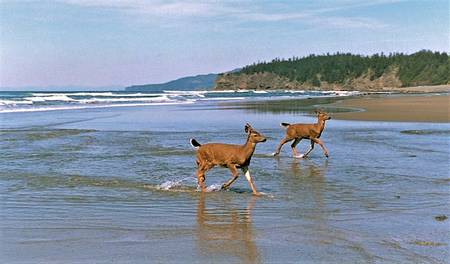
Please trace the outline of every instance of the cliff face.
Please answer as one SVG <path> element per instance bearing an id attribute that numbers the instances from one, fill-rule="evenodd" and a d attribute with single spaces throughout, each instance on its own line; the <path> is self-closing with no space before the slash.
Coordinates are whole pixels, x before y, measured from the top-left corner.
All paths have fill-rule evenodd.
<path id="1" fill-rule="evenodd" d="M 398 88 L 402 87 L 402 83 L 398 77 L 398 71 L 399 71 L 398 67 L 395 68 L 391 67 L 384 73 L 378 78 L 371 80 L 371 76 L 372 74 L 370 70 L 364 75 L 349 81 L 344 88 L 353 88 L 353 90 L 368 91 L 377 91 L 388 90 L 391 88 Z"/>
<path id="2" fill-rule="evenodd" d="M 301 83 L 297 81 L 292 81 L 285 77 L 272 73 L 268 72 L 249 74 L 227 74 L 227 73 L 218 75 L 214 87 L 215 90 L 294 90 L 347 90 L 370 91 L 382 91 L 391 88 L 398 88 L 402 86 L 402 83 L 398 77 L 398 68 L 391 68 L 378 78 L 371 80 L 372 72 L 369 70 L 368 72 L 357 78 L 346 80 L 343 84 L 333 83 L 328 83 L 324 81 L 320 81 L 320 86 L 315 86 L 311 83 Z"/>
<path id="3" fill-rule="evenodd" d="M 274 73 L 264 72 L 265 73 L 247 74 L 227 74 L 227 73 L 219 75 L 215 82 L 214 90 L 243 90 L 247 89 L 256 90 L 272 90 L 291 89 L 295 89 L 303 85 L 295 81 L 291 82 L 288 78 L 280 76 Z"/>

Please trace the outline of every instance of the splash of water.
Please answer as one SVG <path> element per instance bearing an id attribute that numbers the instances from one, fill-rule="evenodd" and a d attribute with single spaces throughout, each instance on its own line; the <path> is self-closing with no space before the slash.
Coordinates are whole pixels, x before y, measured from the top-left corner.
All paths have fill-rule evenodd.
<path id="1" fill-rule="evenodd" d="M 222 188 L 222 184 L 213 184 L 209 186 L 206 189 L 207 192 L 220 191 Z"/>
<path id="2" fill-rule="evenodd" d="M 191 177 L 187 177 L 177 180 L 169 180 L 162 183 L 157 186 L 157 189 L 160 190 L 169 190 L 175 187 L 177 187 L 181 186 L 181 183 L 187 180 L 191 180 L 195 178 Z"/>

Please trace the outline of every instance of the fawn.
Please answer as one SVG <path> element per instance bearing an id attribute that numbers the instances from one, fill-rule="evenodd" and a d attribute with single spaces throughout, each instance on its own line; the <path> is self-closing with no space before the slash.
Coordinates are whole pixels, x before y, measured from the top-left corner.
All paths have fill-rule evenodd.
<path id="1" fill-rule="evenodd" d="M 277 147 L 273 155 L 274 156 L 278 155 L 283 145 L 288 142 L 294 140 L 294 141 L 291 145 L 293 156 L 296 158 L 302 158 L 307 156 L 314 148 L 315 143 L 319 144 L 323 150 L 324 155 L 328 158 L 328 152 L 323 143 L 320 139 L 319 139 L 325 127 L 325 121 L 331 119 L 331 118 L 327 113 L 315 110 L 318 118 L 318 122 L 314 124 L 295 124 L 281 123 L 280 126 L 287 128 L 286 134 Z M 304 154 L 297 155 L 296 145 L 303 139 L 310 139 L 311 144 L 309 150 Z"/>
<path id="2" fill-rule="evenodd" d="M 222 185 L 222 189 L 226 189 L 239 177 L 238 169 L 242 170 L 251 188 L 254 195 L 260 194 L 256 190 L 248 168 L 252 156 L 255 150 L 256 144 L 261 142 L 265 142 L 266 138 L 261 134 L 255 130 L 247 123 L 244 129 L 247 134 L 247 139 L 245 145 L 239 145 L 216 143 L 200 144 L 194 139 L 189 140 L 191 144 L 197 151 L 196 157 L 197 169 L 197 176 L 198 184 L 203 192 L 205 192 L 205 173 L 212 168 L 217 165 L 228 168 L 231 172 L 232 176 L 229 180 Z"/>

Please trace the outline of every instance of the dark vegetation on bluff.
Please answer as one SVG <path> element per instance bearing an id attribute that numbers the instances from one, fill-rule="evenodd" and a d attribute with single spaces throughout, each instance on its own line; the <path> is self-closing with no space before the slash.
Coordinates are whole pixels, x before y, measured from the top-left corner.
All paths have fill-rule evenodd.
<path id="1" fill-rule="evenodd" d="M 270 62 L 260 62 L 244 67 L 239 73 L 233 73 L 234 75 L 270 72 L 300 83 L 309 83 L 318 88 L 322 82 L 342 84 L 359 77 L 366 75 L 372 80 L 379 79 L 383 74 L 398 68 L 398 77 L 404 87 L 408 86 L 427 85 L 437 85 L 450 83 L 450 59 L 447 53 L 423 50 L 416 53 L 408 55 L 403 53 L 377 54 L 369 56 L 355 55 L 348 53 L 342 53 L 319 55 L 310 55 L 302 58 L 296 57 L 285 59 L 276 58 Z"/>

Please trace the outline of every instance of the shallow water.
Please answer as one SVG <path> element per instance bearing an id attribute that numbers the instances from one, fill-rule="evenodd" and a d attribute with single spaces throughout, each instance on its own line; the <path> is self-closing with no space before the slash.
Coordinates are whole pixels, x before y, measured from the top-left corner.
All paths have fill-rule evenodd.
<path id="1" fill-rule="evenodd" d="M 280 158 L 269 157 L 283 135 L 279 122 L 315 122 L 314 118 L 291 108 L 261 104 L 261 108 L 224 105 L 219 102 L 205 102 L 191 105 L 148 106 L 1 114 L 0 147 L 3 153 L 0 160 L 1 216 L 1 259 L 4 263 L 143 262 L 223 262 L 266 263 L 271 262 L 372 263 L 445 263 L 449 261 L 449 220 L 437 221 L 434 216 L 450 214 L 449 136 L 450 124 L 329 121 L 322 138 L 330 153 L 330 158 L 326 160 L 318 146 L 308 159 L 292 159 L 287 143 Z M 240 177 L 228 191 L 212 191 L 203 195 L 196 190 L 194 150 L 189 146 L 189 138 L 194 137 L 200 142 L 244 143 L 243 127 L 249 121 L 254 128 L 268 137 L 268 141 L 258 145 L 250 169 L 258 190 L 265 195 L 254 198 L 244 177 Z M 230 177 L 228 169 L 216 168 L 207 173 L 206 184 L 213 190 Z M 298 147 L 303 153 L 308 147 L 309 142 L 301 142 Z"/>

